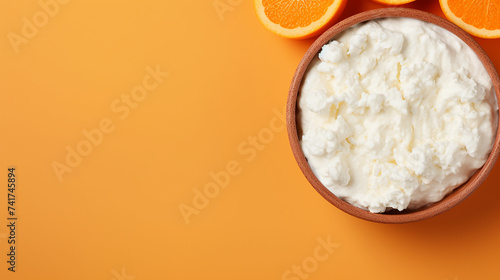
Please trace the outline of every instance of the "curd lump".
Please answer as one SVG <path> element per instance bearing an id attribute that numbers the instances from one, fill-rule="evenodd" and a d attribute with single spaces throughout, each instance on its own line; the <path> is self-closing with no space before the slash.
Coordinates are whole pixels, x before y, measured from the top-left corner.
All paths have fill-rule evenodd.
<path id="1" fill-rule="evenodd" d="M 324 46 L 318 56 L 312 61 L 302 83 L 299 98 L 298 123 L 302 130 L 301 146 L 312 170 L 325 187 L 338 197 L 357 207 L 376 213 L 392 210 L 415 209 L 439 200 L 463 183 L 487 160 L 496 135 L 498 108 L 490 77 L 476 54 L 460 39 L 446 30 L 433 24 L 409 18 L 386 18 L 362 23 L 348 29 Z"/>

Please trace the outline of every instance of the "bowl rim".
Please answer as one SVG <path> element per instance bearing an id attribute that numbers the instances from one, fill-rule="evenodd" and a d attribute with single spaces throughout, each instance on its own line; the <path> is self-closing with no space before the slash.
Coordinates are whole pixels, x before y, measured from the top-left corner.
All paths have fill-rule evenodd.
<path id="1" fill-rule="evenodd" d="M 325 187 L 313 173 L 301 149 L 297 127 L 297 100 L 304 75 L 308 68 L 310 63 L 320 50 L 322 46 L 330 41 L 337 35 L 355 24 L 381 18 L 398 17 L 412 18 L 435 24 L 454 34 L 468 45 L 476 54 L 486 69 L 492 81 L 498 105 L 500 108 L 500 78 L 491 60 L 479 44 L 465 31 L 449 21 L 436 15 L 424 11 L 406 8 L 382 8 L 358 13 L 339 22 L 327 30 L 313 42 L 301 60 L 295 72 L 290 86 L 286 108 L 286 124 L 290 145 L 295 158 L 302 172 L 313 187 L 326 200 L 341 210 L 353 216 L 372 222 L 393 224 L 415 222 L 433 217 L 450 209 L 458 204 L 470 195 L 486 178 L 491 171 L 500 153 L 500 127 L 498 123 L 498 109 L 497 113 L 497 130 L 493 147 L 485 164 L 472 175 L 466 182 L 444 197 L 442 200 L 412 211 L 406 210 L 399 213 L 372 213 L 352 205 L 337 197 Z"/>

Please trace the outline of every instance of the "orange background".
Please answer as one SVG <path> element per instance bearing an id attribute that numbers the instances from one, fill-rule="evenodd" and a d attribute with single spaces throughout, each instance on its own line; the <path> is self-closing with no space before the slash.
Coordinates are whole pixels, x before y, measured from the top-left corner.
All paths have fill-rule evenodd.
<path id="1" fill-rule="evenodd" d="M 20 35 L 24 17 L 30 18 L 41 9 L 37 0 L 4 1 L 0 2 L 0 131 L 0 172 L 5 183 L 9 165 L 17 167 L 17 273 L 7 272 L 6 185 L 0 192 L 0 279 L 86 280 L 91 279 L 281 279 L 286 271 L 312 257 L 319 244 L 317 238 L 330 239 L 339 246 L 308 275 L 308 279 L 498 279 L 500 272 L 500 214 L 499 164 L 475 194 L 453 209 L 430 220 L 404 225 L 387 225 L 368 222 L 347 215 L 326 202 L 306 181 L 294 160 L 276 111 L 283 111 L 290 81 L 300 59 L 314 39 L 295 41 L 278 37 L 265 30 L 255 18 L 251 0 L 220 2 L 233 4 L 220 18 L 211 0 L 195 1 L 73 0 L 59 7 L 59 11 L 24 44 L 19 45 L 17 55 L 8 38 L 9 31 Z M 52 166 L 53 162 L 65 163 L 66 146 L 74 148 L 86 139 L 81 130 L 99 129 L 99 122 L 107 118 L 116 129 L 103 135 L 102 141 L 59 181 Z M 178 209 L 181 204 L 193 206 L 194 192 L 214 181 L 208 173 L 224 171 L 228 163 L 237 163 L 239 174 L 231 176 L 228 186 L 220 190 L 199 213 L 190 215 L 188 225 Z M 110 106 L 140 84 L 148 73 L 146 67 L 158 66 L 169 75 L 122 119 Z M 343 18 L 365 10 L 385 7 L 372 2 L 350 0 L 343 14 Z M 500 70 L 500 41 L 477 39 Z M 442 14 L 437 0 L 418 0 L 405 6 Z M 252 147 L 252 136 L 267 141 Z"/>

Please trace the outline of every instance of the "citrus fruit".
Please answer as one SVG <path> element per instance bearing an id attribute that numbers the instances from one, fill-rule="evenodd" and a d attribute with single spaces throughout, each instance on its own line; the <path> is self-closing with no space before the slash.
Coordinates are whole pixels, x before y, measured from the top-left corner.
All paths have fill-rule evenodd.
<path id="1" fill-rule="evenodd" d="M 500 38 L 500 0 L 477 0 L 473 1 L 467 0 L 439 0 L 441 7 L 446 17 L 451 21 L 472 35 L 483 38 Z"/>
<path id="2" fill-rule="evenodd" d="M 254 5 L 257 16 L 264 26 L 271 31 L 286 38 L 303 39 L 318 35 L 329 27 L 341 14 L 348 0 L 259 0 L 254 0 Z"/>
<path id="3" fill-rule="evenodd" d="M 409 3 L 414 1 L 416 0 L 372 0 L 372 1 L 384 4 L 391 5 L 400 5 Z"/>

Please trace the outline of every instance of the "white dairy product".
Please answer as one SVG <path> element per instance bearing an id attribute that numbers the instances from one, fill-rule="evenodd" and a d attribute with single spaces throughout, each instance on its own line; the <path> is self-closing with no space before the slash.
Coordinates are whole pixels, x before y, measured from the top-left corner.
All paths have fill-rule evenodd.
<path id="1" fill-rule="evenodd" d="M 304 78 L 300 92 L 298 123 L 303 131 L 301 146 L 311 168 L 322 184 L 338 197 L 358 207 L 378 213 L 394 209 L 414 209 L 439 200 L 465 181 L 484 164 L 491 150 L 496 134 L 498 111 L 495 94 L 490 77 L 475 53 L 458 37 L 436 25 L 409 18 L 388 18 L 362 23 L 348 29 L 324 46 L 319 54 L 312 62 Z"/>

